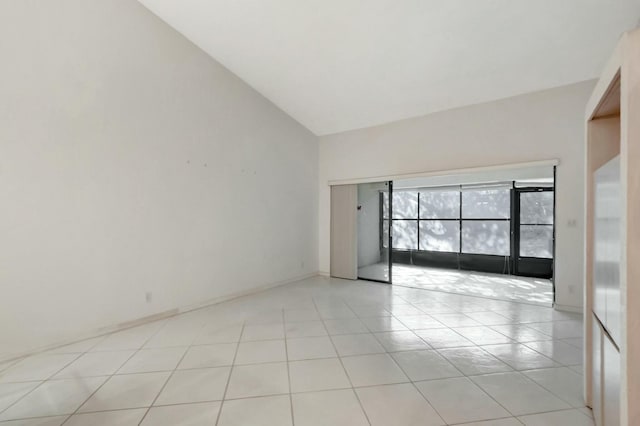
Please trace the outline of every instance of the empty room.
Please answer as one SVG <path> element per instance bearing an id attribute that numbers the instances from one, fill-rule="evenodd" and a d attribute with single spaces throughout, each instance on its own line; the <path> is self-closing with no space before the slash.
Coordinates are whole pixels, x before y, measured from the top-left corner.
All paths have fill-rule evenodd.
<path id="1" fill-rule="evenodd" d="M 0 426 L 446 426 L 640 426 L 640 105 L 640 0 L 537 1 L 331 0 L 312 2 L 288 0 L 0 0 Z"/>

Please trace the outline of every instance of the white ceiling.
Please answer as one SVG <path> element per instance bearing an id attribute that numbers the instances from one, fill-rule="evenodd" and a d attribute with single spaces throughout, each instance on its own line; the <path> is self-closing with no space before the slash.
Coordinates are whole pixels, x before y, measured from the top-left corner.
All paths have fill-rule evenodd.
<path id="1" fill-rule="evenodd" d="M 370 126 L 438 111 L 568 84 L 597 77 L 622 31 L 635 27 L 640 16 L 640 0 L 178 0 L 139 0 L 148 8 L 317 135 L 321 135 Z"/>

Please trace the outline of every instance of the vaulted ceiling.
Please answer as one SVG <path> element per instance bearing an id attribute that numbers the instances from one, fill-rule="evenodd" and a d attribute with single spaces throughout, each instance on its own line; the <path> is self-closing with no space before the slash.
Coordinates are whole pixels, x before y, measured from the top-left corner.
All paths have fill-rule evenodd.
<path id="1" fill-rule="evenodd" d="M 640 0 L 270 0 L 139 0 L 153 12 L 317 135 L 321 135 L 375 125 L 438 111 L 564 85 L 597 77 L 621 33 L 636 26 L 640 17 Z"/>

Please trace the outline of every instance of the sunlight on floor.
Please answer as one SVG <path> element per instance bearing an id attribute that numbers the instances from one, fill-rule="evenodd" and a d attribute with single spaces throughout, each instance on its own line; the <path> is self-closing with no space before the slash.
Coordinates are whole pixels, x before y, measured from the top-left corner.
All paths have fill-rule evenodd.
<path id="1" fill-rule="evenodd" d="M 553 302 L 553 286 L 550 280 L 526 277 L 466 271 L 450 270 L 408 265 L 394 264 L 392 270 L 393 278 L 392 282 L 395 285 L 454 293 L 535 304 L 546 306 L 551 306 Z M 378 277 L 383 281 L 388 275 L 386 264 L 376 264 L 367 266 L 359 269 L 359 277 Z"/>

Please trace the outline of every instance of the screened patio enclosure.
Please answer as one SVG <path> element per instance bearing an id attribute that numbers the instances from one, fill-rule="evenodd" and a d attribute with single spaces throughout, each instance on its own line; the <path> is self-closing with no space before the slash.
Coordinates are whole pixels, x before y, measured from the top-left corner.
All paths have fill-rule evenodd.
<path id="1" fill-rule="evenodd" d="M 401 180 L 358 185 L 358 278 L 411 286 L 438 286 L 449 291 L 456 291 L 472 283 L 477 288 L 483 281 L 494 288 L 490 294 L 500 294 L 503 286 L 517 286 L 532 294 L 521 296 L 528 301 L 536 302 L 553 301 L 554 219 L 555 194 L 554 189 L 554 170 L 550 168 L 541 177 L 523 179 L 501 180 L 474 182 L 468 176 L 459 179 L 461 183 L 430 185 L 439 182 L 432 179 Z M 453 271 L 470 273 L 455 275 Z"/>

